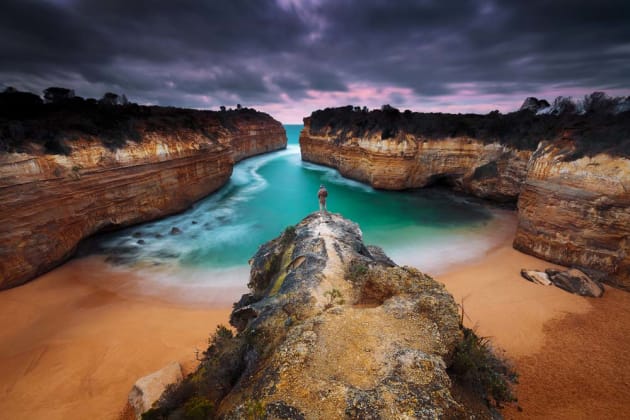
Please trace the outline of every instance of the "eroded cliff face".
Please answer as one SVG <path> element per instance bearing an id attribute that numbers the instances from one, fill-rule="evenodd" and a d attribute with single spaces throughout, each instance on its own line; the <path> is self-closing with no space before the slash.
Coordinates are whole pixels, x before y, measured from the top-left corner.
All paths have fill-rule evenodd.
<path id="1" fill-rule="evenodd" d="M 601 154 L 565 162 L 566 155 L 571 153 L 573 146 L 569 138 L 562 142 L 542 144 L 530 160 L 527 178 L 522 187 L 518 202 L 518 227 L 513 246 L 519 250 L 562 265 L 584 268 L 595 278 L 626 289 L 630 289 L 630 160 Z"/>
<path id="2" fill-rule="evenodd" d="M 265 123 L 242 120 L 236 120 L 233 127 L 223 142 L 227 144 L 232 150 L 233 159 L 237 162 L 246 158 L 276 150 L 286 148 L 287 142 L 286 132 L 279 122 L 272 120 Z"/>
<path id="3" fill-rule="evenodd" d="M 344 176 L 365 182 L 377 188 L 396 189 L 423 187 L 438 182 L 445 183 L 456 189 L 480 197 L 500 201 L 518 200 L 519 224 L 514 245 L 519 250 L 559 264 L 583 268 L 605 282 L 630 290 L 630 161 L 623 154 L 598 153 L 579 158 L 584 152 L 576 149 L 575 133 L 566 131 L 547 139 L 541 138 L 538 148 L 534 151 L 466 137 L 450 137 L 436 138 L 416 137 L 401 131 L 391 138 L 383 139 L 382 131 L 373 130 L 362 136 L 356 136 L 348 126 L 338 125 L 333 128 L 329 125 L 312 130 L 310 118 L 306 118 L 300 141 L 303 160 L 337 168 Z M 624 136 L 622 125 L 618 136 Z"/>
<path id="4" fill-rule="evenodd" d="M 227 126 L 213 114 L 191 110 L 188 126 L 175 125 L 168 129 L 153 129 L 149 118 L 135 122 L 136 138 L 115 149 L 106 146 L 99 137 L 81 133 L 72 133 L 73 139 L 65 144 L 71 149 L 68 155 L 48 154 L 36 143 L 23 145 L 24 153 L 0 153 L 0 218 L 3 222 L 0 232 L 0 289 L 17 286 L 54 267 L 72 255 L 80 240 L 97 232 L 143 222 L 184 210 L 196 201 L 224 185 L 231 175 L 234 162 L 253 155 L 286 147 L 286 134 L 281 124 L 265 114 L 258 114 L 242 122 L 237 119 Z M 168 110 L 159 116 L 168 115 Z"/>
<path id="5" fill-rule="evenodd" d="M 528 150 L 519 150 L 496 143 L 485 143 L 469 137 L 422 138 L 403 133 L 393 138 L 383 139 L 381 132 L 375 132 L 365 137 L 346 136 L 341 142 L 337 132 L 329 127 L 316 133 L 310 130 L 310 118 L 306 118 L 304 128 L 300 136 L 300 145 L 303 160 L 336 168 L 344 176 L 368 183 L 376 188 L 397 190 L 422 187 L 438 183 L 445 183 L 457 189 L 479 197 L 502 201 L 515 201 L 526 173 L 527 164 L 532 152 Z"/>

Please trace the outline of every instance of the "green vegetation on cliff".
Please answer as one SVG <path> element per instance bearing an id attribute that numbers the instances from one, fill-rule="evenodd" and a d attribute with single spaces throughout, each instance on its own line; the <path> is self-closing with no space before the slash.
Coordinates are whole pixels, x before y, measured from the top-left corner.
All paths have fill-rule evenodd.
<path id="1" fill-rule="evenodd" d="M 242 337 L 234 337 L 232 331 L 223 326 L 218 326 L 215 332 L 209 341 L 209 347 L 204 353 L 204 357 L 195 373 L 186 377 L 181 384 L 169 386 L 159 400 L 156 407 L 143 414 L 142 420 L 179 419 L 201 419 L 214 418 L 216 408 L 221 400 L 231 389 L 242 373 L 245 367 L 244 354 L 246 343 Z"/>
<path id="2" fill-rule="evenodd" d="M 517 401 L 512 389 L 512 384 L 517 382 L 517 375 L 510 364 L 495 353 L 488 338 L 479 336 L 471 329 L 462 326 L 463 338 L 456 346 L 449 369 L 449 373 L 459 384 L 485 399 L 488 403 L 492 403 L 498 407 L 505 403 L 509 403 Z"/>

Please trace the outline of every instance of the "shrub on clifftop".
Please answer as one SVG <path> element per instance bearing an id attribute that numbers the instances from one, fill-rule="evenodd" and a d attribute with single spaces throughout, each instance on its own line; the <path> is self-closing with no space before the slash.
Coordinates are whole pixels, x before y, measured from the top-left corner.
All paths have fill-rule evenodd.
<path id="1" fill-rule="evenodd" d="M 516 398 L 512 391 L 512 384 L 517 383 L 517 375 L 508 362 L 495 354 L 488 339 L 484 337 L 480 337 L 471 329 L 462 326 L 463 338 L 457 345 L 449 369 L 451 375 L 461 384 L 483 397 L 487 401 L 499 407 L 504 403 L 517 402 Z"/>
<path id="2" fill-rule="evenodd" d="M 244 369 L 243 354 L 245 347 L 242 340 L 234 336 L 231 330 L 220 324 L 209 340 L 209 347 L 204 353 L 204 357 L 197 369 L 194 373 L 185 378 L 181 384 L 169 386 L 161 397 L 155 407 L 143 414 L 142 419 L 147 420 L 179 419 L 200 420 L 213 417 L 216 406 L 232 387 Z"/>

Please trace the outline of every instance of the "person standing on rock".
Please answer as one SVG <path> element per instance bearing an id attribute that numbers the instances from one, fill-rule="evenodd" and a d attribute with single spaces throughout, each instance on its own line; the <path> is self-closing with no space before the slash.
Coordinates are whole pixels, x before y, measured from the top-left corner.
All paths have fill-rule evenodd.
<path id="1" fill-rule="evenodd" d="M 320 213 L 325 213 L 327 212 L 326 205 L 326 201 L 328 194 L 327 190 L 323 184 L 321 184 L 317 195 L 318 195 L 319 203 Z"/>

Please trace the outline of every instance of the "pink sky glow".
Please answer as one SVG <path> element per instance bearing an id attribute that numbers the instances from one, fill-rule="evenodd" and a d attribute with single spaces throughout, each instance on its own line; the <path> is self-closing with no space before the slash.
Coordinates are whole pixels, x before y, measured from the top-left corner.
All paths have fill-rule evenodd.
<path id="1" fill-rule="evenodd" d="M 478 85 L 471 83 L 460 84 L 452 86 L 453 92 L 447 95 L 440 96 L 422 97 L 414 93 L 412 89 L 395 87 L 379 87 L 356 83 L 350 85 L 347 91 L 328 92 L 314 91 L 308 91 L 308 97 L 297 100 L 293 100 L 286 95 L 281 95 L 282 102 L 252 105 L 256 109 L 268 113 L 285 124 L 301 124 L 303 118 L 310 115 L 314 111 L 320 109 L 350 105 L 359 106 L 366 106 L 371 109 L 379 108 L 384 104 L 389 104 L 401 110 L 409 109 L 420 112 L 476 113 L 484 114 L 495 110 L 505 113 L 514 111 L 518 109 L 526 97 L 533 96 L 551 101 L 558 96 L 570 96 L 576 99 L 599 90 L 604 90 L 609 96 L 625 96 L 630 95 L 630 90 L 624 89 L 607 90 L 595 88 L 591 89 L 564 87 L 555 87 L 544 91 L 524 92 L 519 92 L 507 94 L 493 94 L 483 93 L 483 89 Z"/>

